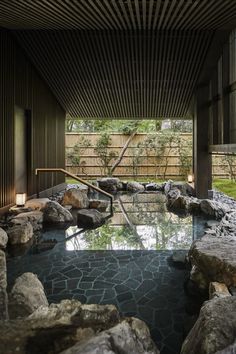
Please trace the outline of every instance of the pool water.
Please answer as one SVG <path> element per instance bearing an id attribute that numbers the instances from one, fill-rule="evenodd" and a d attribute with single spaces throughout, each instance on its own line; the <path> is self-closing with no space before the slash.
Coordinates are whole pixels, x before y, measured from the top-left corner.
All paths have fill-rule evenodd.
<path id="1" fill-rule="evenodd" d="M 44 286 L 49 302 L 57 302 L 66 298 L 79 300 L 83 303 L 114 304 L 124 316 L 135 316 L 145 321 L 149 327 L 153 338 L 162 354 L 179 353 L 183 339 L 183 328 L 186 315 L 185 309 L 188 299 L 185 295 L 183 285 L 188 276 L 188 270 L 173 263 L 171 256 L 174 250 L 185 250 L 189 248 L 193 240 L 203 235 L 207 219 L 201 217 L 193 216 L 182 216 L 171 213 L 166 210 L 165 197 L 161 194 L 144 194 L 124 195 L 118 197 L 114 204 L 114 215 L 102 226 L 93 230 L 81 230 L 76 225 L 63 229 L 54 230 L 52 229 L 44 230 L 40 239 L 49 242 L 53 240 L 54 247 L 44 252 L 35 253 L 32 248 L 21 256 L 8 258 L 8 281 L 11 285 L 17 276 L 25 272 L 32 272 L 38 275 Z"/>

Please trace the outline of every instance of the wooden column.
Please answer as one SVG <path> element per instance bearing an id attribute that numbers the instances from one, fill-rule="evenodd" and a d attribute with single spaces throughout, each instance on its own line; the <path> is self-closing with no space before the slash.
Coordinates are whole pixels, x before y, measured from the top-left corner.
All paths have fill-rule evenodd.
<path id="1" fill-rule="evenodd" d="M 226 42 L 224 49 L 222 59 L 222 75 L 223 95 L 222 99 L 223 113 L 223 144 L 229 144 L 230 142 L 230 105 L 229 92 L 227 91 L 227 87 L 229 87 L 230 83 L 230 77 L 229 79 L 230 73 L 229 45 L 229 41 Z"/>
<path id="2" fill-rule="evenodd" d="M 195 109 L 194 120 L 194 172 L 195 186 L 196 196 L 199 198 L 208 198 L 208 190 L 212 188 L 212 165 L 211 156 L 208 151 L 209 141 L 210 110 L 207 102 L 209 98 L 209 85 L 201 87 L 197 90 L 196 97 Z"/>

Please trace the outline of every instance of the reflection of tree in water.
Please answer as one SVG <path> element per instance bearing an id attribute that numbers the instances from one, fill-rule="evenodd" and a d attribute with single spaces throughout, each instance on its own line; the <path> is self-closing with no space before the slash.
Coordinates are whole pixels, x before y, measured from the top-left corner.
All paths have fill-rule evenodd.
<path id="1" fill-rule="evenodd" d="M 156 250 L 167 249 L 188 249 L 192 241 L 192 217 L 179 218 L 179 216 L 172 213 L 166 212 L 165 205 L 162 203 L 143 203 L 137 200 L 127 200 L 125 204 L 120 198 L 118 201 L 119 207 L 115 211 L 122 213 L 128 225 L 116 225 L 114 226 L 108 222 L 108 223 L 94 230 L 89 230 L 85 232 L 80 236 L 86 245 L 86 249 L 95 250 L 99 250 L 103 249 L 107 250 L 118 249 L 152 249 Z M 150 204 L 157 205 L 157 211 L 150 211 Z"/>
<path id="2" fill-rule="evenodd" d="M 111 250 L 117 245 L 124 245 L 124 249 L 139 249 L 137 239 L 130 228 L 124 225 L 117 227 L 113 227 L 109 224 L 105 224 L 99 228 L 94 230 L 87 231 L 81 236 L 87 244 L 87 249 L 94 250 L 101 250 L 99 249 Z"/>
<path id="3" fill-rule="evenodd" d="M 192 223 L 189 223 L 189 218 L 181 219 L 181 224 L 179 218 L 178 223 L 174 214 L 162 214 L 162 218 L 161 222 L 154 226 L 153 230 L 154 230 L 156 242 L 156 249 L 184 249 L 189 247 L 192 239 Z M 186 221 L 183 224 L 182 221 Z"/>

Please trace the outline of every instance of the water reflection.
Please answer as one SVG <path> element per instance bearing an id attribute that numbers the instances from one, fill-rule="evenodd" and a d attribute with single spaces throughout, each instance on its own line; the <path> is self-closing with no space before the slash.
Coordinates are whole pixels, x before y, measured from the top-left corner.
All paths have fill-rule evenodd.
<path id="1" fill-rule="evenodd" d="M 106 224 L 94 230 L 83 230 L 76 227 L 72 226 L 66 230 L 66 249 L 68 250 L 162 250 L 171 249 L 189 249 L 193 239 L 200 237 L 204 234 L 206 220 L 201 217 L 193 216 L 181 216 L 167 211 L 165 201 L 163 195 L 147 195 L 138 194 L 134 196 L 125 195 L 118 198 L 114 206 L 114 214 L 112 218 L 108 220 Z"/>

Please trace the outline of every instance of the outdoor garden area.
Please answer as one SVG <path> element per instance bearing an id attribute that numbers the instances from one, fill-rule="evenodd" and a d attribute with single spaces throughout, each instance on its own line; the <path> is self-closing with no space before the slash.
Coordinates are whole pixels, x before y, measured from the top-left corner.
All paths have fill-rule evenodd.
<path id="1" fill-rule="evenodd" d="M 100 176 L 111 176 L 118 177 L 124 180 L 137 180 L 143 182 L 155 182 L 159 183 L 169 179 L 183 181 L 188 181 L 188 177 L 192 180 L 192 146 L 193 142 L 192 131 L 192 120 L 118 120 L 113 121 L 103 120 L 81 120 L 68 118 L 66 121 L 66 169 L 80 177 L 92 180 Z M 233 155 L 213 155 L 212 167 L 213 181 L 213 188 L 233 198 L 236 198 L 236 157 Z M 67 183 L 73 183 L 76 182 L 68 178 Z"/>

